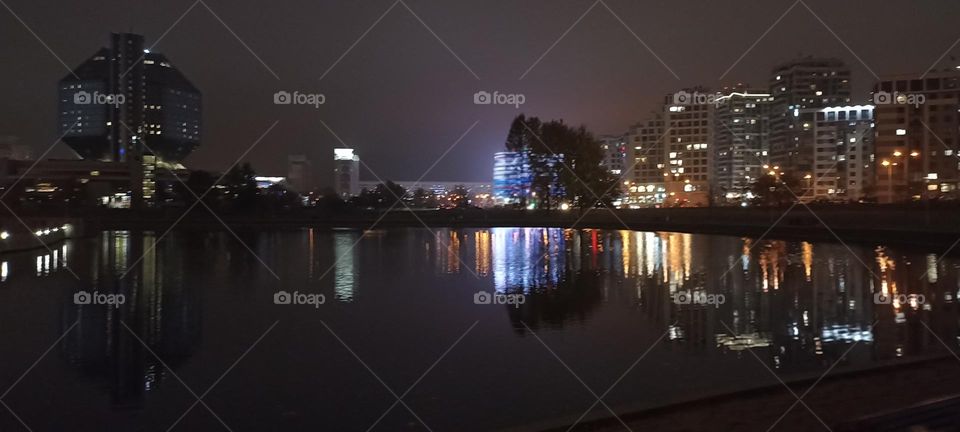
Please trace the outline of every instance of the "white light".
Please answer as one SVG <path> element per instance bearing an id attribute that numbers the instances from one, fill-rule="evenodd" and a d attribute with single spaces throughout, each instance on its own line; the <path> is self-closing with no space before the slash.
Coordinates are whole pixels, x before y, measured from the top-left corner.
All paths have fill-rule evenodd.
<path id="1" fill-rule="evenodd" d="M 354 150 L 349 148 L 334 148 L 334 160 L 354 160 L 355 155 L 354 154 Z"/>
<path id="2" fill-rule="evenodd" d="M 896 131 L 896 135 L 899 136 L 903 136 L 907 134 L 907 131 L 904 129 L 897 129 Z"/>
<path id="3" fill-rule="evenodd" d="M 10 236 L 9 232 L 5 231 L 1 231 L 3 232 L 0 232 L 0 240 L 4 240 L 10 237 Z"/>
<path id="4" fill-rule="evenodd" d="M 50 229 L 45 229 L 47 230 L 43 230 L 43 234 L 46 235 L 50 234 Z"/>
<path id="5" fill-rule="evenodd" d="M 43 231 L 41 230 L 39 230 L 35 232 L 35 235 L 39 237 L 39 236 L 43 235 Z"/>

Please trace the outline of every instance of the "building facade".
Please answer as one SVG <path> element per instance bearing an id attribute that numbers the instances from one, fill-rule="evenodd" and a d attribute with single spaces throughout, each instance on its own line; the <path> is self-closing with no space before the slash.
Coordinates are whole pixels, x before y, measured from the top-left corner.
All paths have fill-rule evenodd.
<path id="1" fill-rule="evenodd" d="M 835 202 L 860 201 L 873 191 L 874 175 L 874 107 L 870 105 L 844 106 L 802 110 L 800 114 L 800 127 L 806 140 L 812 138 L 814 145 L 814 164 L 810 173 L 804 174 L 802 179 L 805 191 L 801 197 L 802 201 L 823 200 Z M 801 191 L 795 191 L 799 196 Z"/>
<path id="2" fill-rule="evenodd" d="M 752 196 L 749 191 L 750 186 L 764 173 L 763 166 L 769 163 L 769 131 L 768 118 L 772 96 L 764 89 L 739 86 L 725 89 L 717 96 L 714 131 L 713 168 L 711 175 L 711 189 L 715 203 L 733 205 L 747 203 Z"/>
<path id="3" fill-rule="evenodd" d="M 625 137 L 625 141 L 632 156 L 629 165 L 625 169 L 629 170 L 630 174 L 623 201 L 625 207 L 633 208 L 652 207 L 662 205 L 666 197 L 664 170 L 665 166 L 662 140 L 664 136 L 664 122 L 662 113 L 654 112 L 646 122 L 636 124 L 629 129 Z"/>
<path id="4" fill-rule="evenodd" d="M 494 161 L 492 191 L 494 199 L 497 205 L 526 205 L 532 181 L 528 153 L 520 151 L 521 152 L 499 152 L 494 154 Z"/>
<path id="5" fill-rule="evenodd" d="M 353 149 L 347 148 L 336 148 L 334 151 L 334 190 L 342 199 L 347 199 L 360 193 L 359 177 L 360 167 L 360 159 Z"/>
<path id="6" fill-rule="evenodd" d="M 315 186 L 313 182 L 313 169 L 310 160 L 304 155 L 288 155 L 287 177 L 286 175 L 287 183 L 291 189 L 302 194 L 308 193 L 314 190 Z"/>
<path id="7" fill-rule="evenodd" d="M 664 205 L 671 207 L 680 206 L 706 206 L 710 204 L 710 175 L 712 163 L 712 151 L 714 130 L 715 94 L 702 87 L 690 88 L 665 96 L 664 111 L 664 123 L 666 130 L 661 140 L 666 155 L 664 176 L 666 195 Z"/>
<path id="8" fill-rule="evenodd" d="M 624 136 L 619 136 L 605 135 L 598 138 L 599 143 L 603 154 L 602 166 L 615 177 L 619 178 L 624 175 L 624 168 L 626 157 L 626 144 Z"/>
<path id="9" fill-rule="evenodd" d="M 957 196 L 960 185 L 960 156 L 957 152 L 957 147 L 960 143 L 960 69 L 952 67 L 923 74 L 900 75 L 884 77 L 874 88 L 874 101 L 876 108 L 876 128 L 875 157 L 877 162 L 875 191 L 879 202 L 886 203 Z"/>
<path id="10" fill-rule="evenodd" d="M 770 108 L 770 164 L 779 166 L 786 174 L 801 177 L 812 174 L 814 163 L 814 149 L 815 145 L 812 135 L 804 133 L 800 116 L 800 110 L 836 106 L 846 106 L 850 104 L 851 89 L 850 84 L 850 69 L 839 59 L 806 57 L 775 66 L 771 75 L 769 92 L 773 97 Z"/>
<path id="11" fill-rule="evenodd" d="M 138 157 L 145 151 L 168 163 L 180 163 L 200 144 L 201 110 L 201 93 L 164 55 L 144 50 L 144 37 L 134 34 L 111 34 L 111 45 L 100 50 L 58 82 L 59 106 L 59 131 L 63 141 L 82 159 L 119 162 L 127 161 L 132 153 Z"/>

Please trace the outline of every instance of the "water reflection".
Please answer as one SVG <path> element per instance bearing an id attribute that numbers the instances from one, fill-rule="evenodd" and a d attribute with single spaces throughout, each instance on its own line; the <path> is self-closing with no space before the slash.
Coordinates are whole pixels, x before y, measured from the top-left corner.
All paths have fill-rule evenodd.
<path id="1" fill-rule="evenodd" d="M 789 370 L 819 367 L 840 357 L 852 343 L 864 344 L 869 358 L 879 360 L 929 352 L 941 345 L 925 325 L 955 346 L 958 342 L 957 299 L 960 290 L 956 258 L 901 252 L 885 247 L 870 248 L 827 243 L 819 244 L 673 233 L 527 228 L 495 228 L 464 233 L 451 230 L 437 232 L 435 249 L 444 273 L 459 273 L 461 263 L 470 260 L 479 277 L 489 277 L 496 292 L 527 293 L 527 302 L 519 308 L 506 307 L 512 321 L 554 327 L 586 319 L 600 302 L 618 302 L 635 308 L 667 331 L 670 343 L 703 353 L 737 352 L 747 348 L 761 349 L 772 366 Z M 725 302 L 718 305 L 678 304 L 673 297 L 679 293 L 723 295 Z"/>
<path id="2" fill-rule="evenodd" d="M 198 286 L 186 286 L 183 281 L 184 261 L 189 258 L 190 245 L 171 242 L 157 243 L 155 235 L 124 232 L 102 233 L 93 254 L 83 256 L 82 265 L 72 264 L 76 271 L 89 275 L 89 285 L 83 287 L 85 291 L 124 295 L 126 302 L 118 307 L 106 305 L 74 305 L 73 292 L 66 293 L 61 320 L 64 332 L 76 322 L 75 327 L 66 335 L 61 346 L 63 356 L 85 374 L 100 380 L 109 387 L 113 402 L 120 406 L 140 406 L 145 393 L 159 386 L 169 376 L 166 369 L 154 356 L 153 352 L 174 370 L 195 351 L 199 343 L 201 317 Z"/>

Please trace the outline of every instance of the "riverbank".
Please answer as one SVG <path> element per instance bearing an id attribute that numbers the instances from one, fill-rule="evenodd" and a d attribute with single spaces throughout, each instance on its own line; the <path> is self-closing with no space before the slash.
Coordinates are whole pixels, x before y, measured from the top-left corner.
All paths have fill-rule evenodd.
<path id="1" fill-rule="evenodd" d="M 186 230 L 221 230 L 228 226 L 231 230 L 334 229 L 340 228 L 367 229 L 407 227 L 456 228 L 529 227 L 585 228 L 696 233 L 772 239 L 931 247 L 945 250 L 960 240 L 960 206 L 810 206 L 797 205 L 789 208 L 683 208 L 620 210 L 596 209 L 585 211 L 530 211 L 503 209 L 411 210 L 404 209 L 387 212 L 375 210 L 345 209 L 336 212 L 306 209 L 284 212 L 239 214 L 222 211 L 214 215 L 200 205 L 186 213 L 181 207 L 141 211 L 106 209 L 71 210 L 58 219 L 71 218 L 82 224 L 87 232 L 106 230 L 165 231 L 173 227 Z M 31 225 L 43 225 L 51 217 L 23 212 L 20 219 Z M 10 215 L 0 221 L 14 227 L 22 225 Z"/>
<path id="2" fill-rule="evenodd" d="M 453 228 L 530 227 L 625 229 L 644 231 L 662 231 L 758 237 L 773 239 L 926 246 L 946 249 L 960 239 L 960 207 L 941 208 L 874 206 L 839 206 L 807 207 L 798 205 L 790 208 L 689 208 L 618 210 L 596 209 L 584 212 L 575 211 L 528 211 L 497 209 L 429 210 L 418 211 L 398 210 L 389 212 L 352 210 L 339 212 L 325 212 L 310 210 L 258 215 L 234 215 L 226 213 L 213 216 L 204 208 L 195 208 L 185 217 L 182 209 L 167 209 L 148 212 L 100 211 L 85 217 L 91 230 L 165 230 L 174 225 L 180 228 L 223 229 L 223 222 L 233 229 L 288 229 L 308 227 L 322 229 L 345 228 L 363 229 L 397 227 L 449 227 Z"/>
<path id="3" fill-rule="evenodd" d="M 916 407 L 956 396 L 960 385 L 960 365 L 955 357 L 948 354 L 942 357 L 909 362 L 898 362 L 879 367 L 842 373 L 835 371 L 821 381 L 815 376 L 789 382 L 790 391 L 780 384 L 729 394 L 704 397 L 696 400 L 645 410 L 633 410 L 627 407 L 614 407 L 620 419 L 614 418 L 600 406 L 572 430 L 604 432 L 625 430 L 622 420 L 633 430 L 650 430 L 672 432 L 723 431 L 797 431 L 830 430 L 847 432 L 877 430 L 870 418 L 880 415 L 898 418 L 897 412 L 914 411 Z M 534 430 L 545 432 L 568 431 L 576 419 L 561 419 L 552 425 L 530 425 L 511 431 Z M 808 409 L 797 401 L 797 397 L 801 396 Z M 931 417 L 917 417 L 918 421 L 930 420 Z M 766 373 L 758 363 L 758 373 Z"/>

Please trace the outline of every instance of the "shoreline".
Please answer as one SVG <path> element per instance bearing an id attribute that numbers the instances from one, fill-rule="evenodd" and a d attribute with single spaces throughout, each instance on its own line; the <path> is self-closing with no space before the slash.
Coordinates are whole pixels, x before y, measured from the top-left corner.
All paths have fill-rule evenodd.
<path id="1" fill-rule="evenodd" d="M 576 424 L 577 430 L 623 430 L 620 420 L 631 423 L 676 415 L 686 415 L 692 411 L 709 409 L 720 403 L 747 403 L 741 401 L 776 396 L 784 396 L 791 397 L 784 385 L 788 386 L 799 396 L 806 387 L 820 380 L 821 371 L 805 373 L 777 383 L 760 385 L 732 391 L 722 391 L 665 403 L 660 405 L 622 404 L 611 406 L 619 418 L 614 417 L 599 405 Z M 957 367 L 953 363 L 957 360 L 950 354 L 945 353 L 909 359 L 885 361 L 879 364 L 835 371 L 823 378 L 819 385 L 827 384 L 847 380 L 883 378 L 882 374 L 888 373 L 892 374 L 906 367 L 917 366 L 938 366 Z M 498 432 L 519 432 L 523 431 L 558 432 L 569 430 L 580 415 L 565 416 L 498 429 Z"/>
<path id="2" fill-rule="evenodd" d="M 384 228 L 462 228 L 537 227 L 675 232 L 799 241 L 834 242 L 948 249 L 960 240 L 960 208 L 947 208 L 879 207 L 810 207 L 795 206 L 788 209 L 776 208 L 694 208 L 619 210 L 595 209 L 582 213 L 575 211 L 527 211 L 496 209 L 427 210 L 421 211 L 396 210 L 386 213 L 375 211 L 356 211 L 333 213 L 306 211 L 258 215 L 234 215 L 226 213 L 214 217 L 205 209 L 195 209 L 181 219 L 183 210 L 128 214 L 111 212 L 87 219 L 91 232 L 106 229 L 165 230 L 176 224 L 176 228 L 213 230 L 224 229 L 223 223 L 234 229 L 292 229 L 311 228 L 324 229 L 347 228 L 357 229 Z"/>

